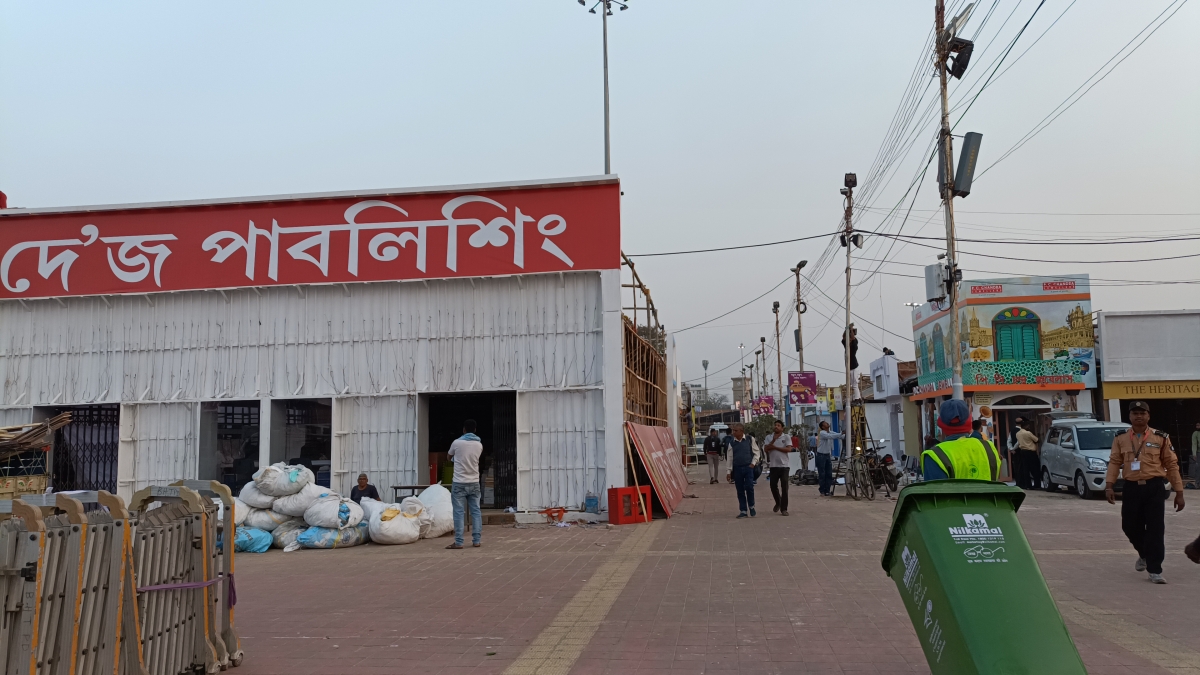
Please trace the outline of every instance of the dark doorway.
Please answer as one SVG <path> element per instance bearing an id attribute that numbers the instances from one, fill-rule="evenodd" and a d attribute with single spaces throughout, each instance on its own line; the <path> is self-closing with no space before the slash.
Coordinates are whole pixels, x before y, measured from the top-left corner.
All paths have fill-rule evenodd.
<path id="1" fill-rule="evenodd" d="M 56 431 L 54 436 L 52 485 L 57 492 L 72 490 L 105 490 L 115 494 L 117 490 L 117 467 L 120 409 L 118 405 L 106 405 L 65 407 L 48 410 L 48 417 L 69 411 L 72 416 L 70 423 Z"/>
<path id="2" fill-rule="evenodd" d="M 1152 399 L 1147 401 L 1151 410 L 1149 426 L 1169 435 L 1172 446 L 1175 450 L 1183 476 L 1191 475 L 1191 438 L 1200 420 L 1200 399 Z M 1128 405 L 1132 400 L 1120 400 L 1120 422 L 1129 423 Z"/>
<path id="3" fill-rule="evenodd" d="M 447 453 L 451 443 L 462 435 L 462 424 L 467 419 L 474 419 L 477 424 L 477 433 L 484 447 L 480 460 L 480 477 L 483 508 L 515 508 L 517 499 L 516 478 L 516 392 L 492 393 L 429 395 L 429 459 L 432 477 L 446 484 L 451 482 L 453 469 Z"/>
<path id="4" fill-rule="evenodd" d="M 260 405 L 256 399 L 247 401 L 205 402 L 201 404 L 201 423 L 198 464 L 198 479 L 203 480 L 216 480 L 227 485 L 236 492 L 250 480 L 257 467 L 259 457 Z"/>
<path id="5" fill-rule="evenodd" d="M 292 399 L 283 402 L 285 414 L 283 428 L 284 450 L 284 460 L 291 464 L 304 465 L 313 471 L 318 485 L 331 488 L 332 399 Z"/>

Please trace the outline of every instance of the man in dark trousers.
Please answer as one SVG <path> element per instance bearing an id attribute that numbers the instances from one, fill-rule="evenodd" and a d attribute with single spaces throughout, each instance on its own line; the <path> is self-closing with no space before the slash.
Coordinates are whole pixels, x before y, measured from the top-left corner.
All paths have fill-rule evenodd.
<path id="1" fill-rule="evenodd" d="M 710 484 L 717 484 L 719 481 L 720 454 L 722 450 L 722 445 L 717 428 L 713 427 L 710 430 L 709 436 L 705 438 L 703 449 L 708 467 L 710 478 Z"/>
<path id="2" fill-rule="evenodd" d="M 1162 574 L 1162 563 L 1165 557 L 1164 488 L 1167 480 L 1175 492 L 1174 505 L 1177 512 L 1184 508 L 1183 487 L 1176 456 L 1167 435 L 1147 426 L 1150 416 L 1148 403 L 1134 400 L 1129 406 L 1129 418 L 1131 426 L 1128 432 L 1116 436 L 1111 450 L 1106 479 L 1106 498 L 1110 504 L 1115 503 L 1114 487 L 1119 472 L 1123 477 L 1122 529 L 1140 556 L 1135 563 L 1135 571 L 1147 571 L 1151 582 L 1158 584 L 1166 584 Z"/>
<path id="3" fill-rule="evenodd" d="M 783 421 L 776 420 L 773 427 L 773 432 L 764 438 L 764 444 L 768 459 L 770 489 L 775 502 L 773 511 L 784 516 L 788 516 L 788 481 L 790 468 L 789 455 L 792 451 L 792 437 L 785 432 Z"/>
<path id="4" fill-rule="evenodd" d="M 759 450 L 753 438 L 744 434 L 744 426 L 740 423 L 734 423 L 731 428 L 732 434 L 726 437 L 725 442 L 729 449 L 732 471 L 732 477 L 736 487 L 740 510 L 737 518 L 744 518 L 756 515 L 755 509 L 754 486 L 754 467 L 759 461 Z"/>

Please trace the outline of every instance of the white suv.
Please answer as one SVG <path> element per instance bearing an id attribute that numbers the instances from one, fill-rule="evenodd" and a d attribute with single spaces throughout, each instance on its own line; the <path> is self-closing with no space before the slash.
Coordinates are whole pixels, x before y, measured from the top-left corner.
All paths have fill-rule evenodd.
<path id="1" fill-rule="evenodd" d="M 1128 424 L 1076 418 L 1055 420 L 1047 433 L 1041 449 L 1041 474 L 1042 484 L 1047 490 L 1056 491 L 1059 485 L 1069 485 L 1079 497 L 1087 499 L 1094 493 L 1102 493 L 1104 489 L 1105 475 L 1114 437 L 1128 429 Z"/>

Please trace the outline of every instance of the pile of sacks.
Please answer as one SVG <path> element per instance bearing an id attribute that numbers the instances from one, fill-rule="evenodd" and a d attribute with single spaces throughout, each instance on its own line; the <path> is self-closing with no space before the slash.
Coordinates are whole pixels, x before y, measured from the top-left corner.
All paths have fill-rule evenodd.
<path id="1" fill-rule="evenodd" d="M 237 527 L 236 550 L 240 552 L 263 552 L 272 547 L 291 551 L 300 548 L 342 548 L 373 541 L 383 544 L 406 544 L 424 538 L 438 537 L 454 530 L 450 492 L 441 485 L 430 486 L 417 497 L 410 497 L 397 504 L 390 504 L 367 498 L 362 498 L 362 506 L 316 483 L 312 472 L 306 467 L 278 463 L 257 471 L 234 500 L 234 520 Z"/>

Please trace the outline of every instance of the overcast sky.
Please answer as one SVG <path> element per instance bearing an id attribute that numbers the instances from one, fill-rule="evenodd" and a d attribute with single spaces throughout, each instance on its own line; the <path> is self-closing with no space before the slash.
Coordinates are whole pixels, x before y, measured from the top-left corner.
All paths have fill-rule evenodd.
<path id="1" fill-rule="evenodd" d="M 603 173 L 601 20 L 573 1 L 312 3 L 292 1 L 268 3 L 0 3 L 0 187 L 15 207 L 92 204 L 519 180 Z M 841 176 L 853 170 L 866 185 L 919 60 L 918 89 L 926 93 L 908 154 L 885 153 L 894 168 L 862 202 L 860 229 L 896 231 L 901 221 L 884 219 L 894 205 L 912 206 L 904 234 L 944 234 L 932 170 L 911 202 L 901 199 L 924 164 L 935 115 L 924 46 L 933 22 L 933 2 L 683 2 L 635 0 L 610 20 L 613 170 L 623 179 L 623 250 L 632 254 L 761 243 L 833 232 L 842 214 Z M 962 238 L 1047 238 L 1096 241 L 1117 236 L 1178 237 L 1200 232 L 1200 148 L 1199 5 L 1190 2 L 1063 116 L 977 181 L 970 198 L 956 200 Z M 989 167 L 1165 9 L 1182 1 L 1048 0 L 955 131 L 983 133 L 979 170 Z M 802 258 L 815 268 L 827 238 L 750 250 L 642 259 L 637 263 L 669 330 L 706 321 L 769 290 Z M 963 243 L 963 250 L 1022 258 L 1014 261 L 965 256 L 962 263 L 968 278 L 1084 272 L 1111 280 L 1200 279 L 1200 257 L 1160 262 L 1101 264 L 1026 262 L 1124 260 L 1200 253 L 1200 241 L 1149 244 L 1056 246 Z M 855 313 L 884 329 L 860 322 L 865 363 L 884 345 L 912 358 L 907 301 L 923 300 L 919 265 L 933 262 L 934 250 L 869 236 L 861 258 L 889 257 L 878 276 L 856 271 Z M 792 302 L 794 284 L 786 283 L 751 306 L 676 337 L 683 377 L 699 377 L 701 359 L 710 360 L 710 387 L 727 386 L 742 342 L 749 346 L 773 331 L 771 301 Z M 976 38 L 976 53 L 954 103 L 971 96 L 1037 6 L 1037 0 L 983 0 L 962 34 Z M 806 286 L 806 357 L 823 381 L 836 381 L 841 355 L 833 300 Z M 1132 286 L 1095 283 L 1093 309 L 1195 308 L 1200 285 Z M 813 282 L 840 303 L 844 295 L 842 249 L 838 260 Z M 1013 212 L 1190 215 L 1017 215 Z M 1059 22 L 1028 53 L 1022 54 L 1057 17 Z"/>

